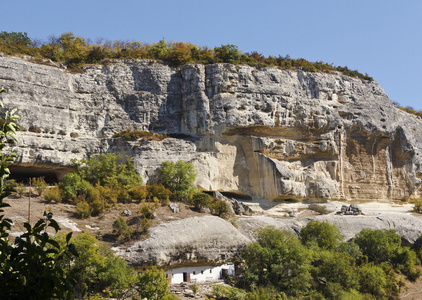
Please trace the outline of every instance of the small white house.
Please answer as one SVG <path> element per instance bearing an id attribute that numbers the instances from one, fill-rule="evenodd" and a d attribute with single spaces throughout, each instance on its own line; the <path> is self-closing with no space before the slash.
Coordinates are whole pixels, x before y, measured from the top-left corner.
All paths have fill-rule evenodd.
<path id="1" fill-rule="evenodd" d="M 217 280 L 222 279 L 229 276 L 233 276 L 235 273 L 235 268 L 234 264 L 226 264 L 218 266 L 199 266 L 185 267 L 170 269 L 166 272 L 171 284 L 178 284 L 184 282 L 204 282 Z"/>

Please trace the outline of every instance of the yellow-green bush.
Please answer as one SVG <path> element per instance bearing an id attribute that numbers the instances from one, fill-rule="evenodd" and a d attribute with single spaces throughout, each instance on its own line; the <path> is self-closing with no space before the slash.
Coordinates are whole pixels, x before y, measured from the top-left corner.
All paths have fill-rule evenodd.
<path id="1" fill-rule="evenodd" d="M 63 197 L 62 193 L 59 187 L 56 184 L 56 186 L 49 188 L 44 191 L 44 198 L 47 203 L 49 203 L 53 201 L 59 203 L 62 201 L 62 197 Z"/>
<path id="2" fill-rule="evenodd" d="M 148 193 L 146 198 L 150 201 L 151 201 L 155 198 L 157 198 L 163 206 L 167 205 L 169 201 L 170 196 L 173 193 L 162 184 L 147 184 L 146 189 Z"/>
<path id="3" fill-rule="evenodd" d="M 88 218 L 91 214 L 92 210 L 89 204 L 85 201 L 79 201 L 76 205 L 76 215 L 80 218 Z"/>
<path id="4" fill-rule="evenodd" d="M 141 185 L 136 185 L 131 188 L 130 193 L 133 199 L 135 200 L 139 200 L 139 201 L 147 198 L 148 192 L 146 187 Z"/>

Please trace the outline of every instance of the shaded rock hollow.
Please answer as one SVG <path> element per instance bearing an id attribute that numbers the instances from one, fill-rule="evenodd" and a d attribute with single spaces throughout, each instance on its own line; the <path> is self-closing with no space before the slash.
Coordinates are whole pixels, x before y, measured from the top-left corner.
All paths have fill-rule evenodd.
<path id="1" fill-rule="evenodd" d="M 0 86 L 8 91 L 0 96 L 8 108 L 18 108 L 23 131 L 19 133 L 18 158 L 16 170 L 32 170 L 37 173 L 47 170 L 60 178 L 66 172 L 72 158 L 82 158 L 105 152 L 123 153 L 132 157 L 137 169 L 147 181 L 162 161 L 183 159 L 192 162 L 198 171 L 197 184 L 206 190 L 218 190 L 248 195 L 253 198 L 282 199 L 367 199 L 390 200 L 421 196 L 421 166 L 422 121 L 394 107 L 383 90 L 377 83 L 350 78 L 337 73 L 327 74 L 279 70 L 274 68 L 258 69 L 247 66 L 235 66 L 226 64 L 202 65 L 188 65 L 177 69 L 147 60 L 128 60 L 86 67 L 82 74 L 72 74 L 58 68 L 35 64 L 18 59 L 0 57 Z M 128 142 L 121 139 L 113 139 L 111 135 L 128 128 L 140 129 L 168 134 L 169 138 L 159 141 Z"/>

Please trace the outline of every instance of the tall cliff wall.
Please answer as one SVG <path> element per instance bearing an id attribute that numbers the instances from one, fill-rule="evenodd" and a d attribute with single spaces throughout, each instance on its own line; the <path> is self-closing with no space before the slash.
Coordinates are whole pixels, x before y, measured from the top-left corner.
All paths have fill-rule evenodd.
<path id="1" fill-rule="evenodd" d="M 17 59 L 0 57 L 0 86 L 8 91 L 0 96 L 7 107 L 19 109 L 23 131 L 19 134 L 18 163 L 13 169 L 17 172 L 52 172 L 60 176 L 65 172 L 72 158 L 81 158 L 104 152 L 124 153 L 132 156 L 138 170 L 145 179 L 149 179 L 162 161 L 183 159 L 192 162 L 198 171 L 197 184 L 207 190 L 217 190 L 241 193 L 256 198 L 279 199 L 303 199 L 330 198 L 391 200 L 419 196 L 421 190 L 422 120 L 396 109 L 377 82 L 368 82 L 336 74 L 309 73 L 300 71 L 284 71 L 272 68 L 264 69 L 223 64 L 204 65 L 189 65 L 176 69 L 151 61 L 126 60 L 104 65 L 88 66 L 82 74 L 72 74 L 60 68 L 34 64 Z M 169 138 L 159 141 L 128 142 L 111 138 L 113 134 L 130 127 L 168 134 Z"/>

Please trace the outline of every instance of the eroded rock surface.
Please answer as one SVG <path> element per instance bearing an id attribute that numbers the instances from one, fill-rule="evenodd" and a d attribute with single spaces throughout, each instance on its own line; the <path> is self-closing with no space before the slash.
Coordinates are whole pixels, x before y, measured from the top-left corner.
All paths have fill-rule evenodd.
<path id="1" fill-rule="evenodd" d="M 20 167 L 47 167 L 61 177 L 72 158 L 81 158 L 104 152 L 114 152 L 130 155 L 144 179 L 148 180 L 162 161 L 183 159 L 192 162 L 198 171 L 197 184 L 204 189 L 234 192 L 258 198 L 277 199 L 373 199 L 388 200 L 419 196 L 421 192 L 421 171 L 422 125 L 421 120 L 394 107 L 378 83 L 359 80 L 337 74 L 310 73 L 299 71 L 284 71 L 273 68 L 262 69 L 224 64 L 204 65 L 188 65 L 177 69 L 147 60 L 128 60 L 85 68 L 84 74 L 72 74 L 58 68 L 34 64 L 17 59 L 0 57 L 0 86 L 8 90 L 0 96 L 7 107 L 19 109 L 23 131 L 19 135 L 18 162 Z M 140 129 L 168 134 L 169 138 L 159 141 L 127 142 L 120 139 L 113 139 L 111 135 L 128 128 Z"/>
<path id="2" fill-rule="evenodd" d="M 117 249 L 117 254 L 123 257 L 132 265 L 180 265 L 184 263 L 215 263 L 229 261 L 233 259 L 250 240 L 242 234 L 230 223 L 218 217 L 212 216 L 205 216 L 203 217 L 194 217 L 160 224 L 150 230 L 150 238 L 144 241 L 135 242 L 134 245 L 126 249 Z"/>

